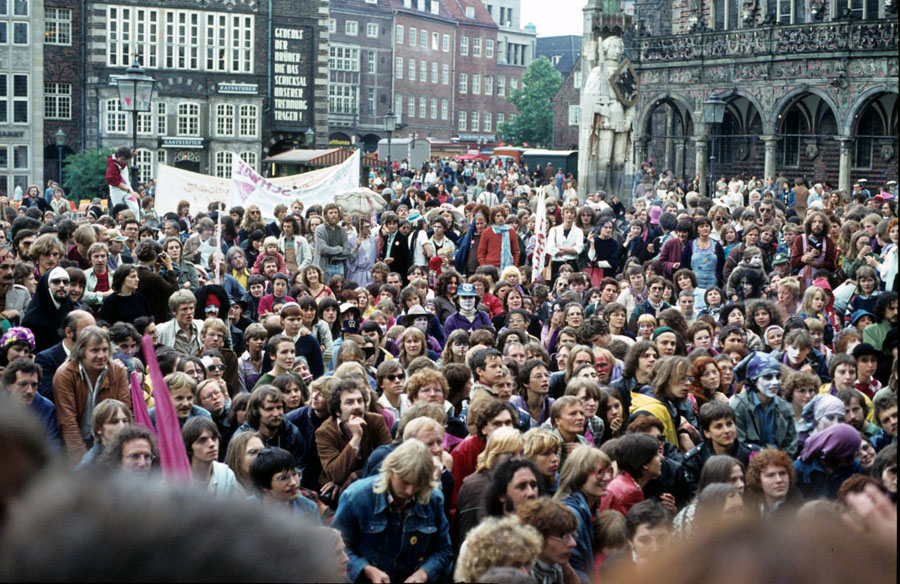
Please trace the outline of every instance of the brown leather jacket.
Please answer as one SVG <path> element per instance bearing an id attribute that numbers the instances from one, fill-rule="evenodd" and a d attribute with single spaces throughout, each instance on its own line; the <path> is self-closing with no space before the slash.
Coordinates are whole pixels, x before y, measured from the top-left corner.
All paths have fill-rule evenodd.
<path id="1" fill-rule="evenodd" d="M 322 483 L 332 481 L 342 489 L 360 477 L 366 460 L 376 447 L 391 443 L 390 432 L 382 415 L 368 412 L 364 414 L 366 425 L 362 437 L 358 454 L 349 444 L 350 440 L 349 430 L 342 432 L 334 416 L 329 417 L 316 431 L 315 435 L 319 455 L 323 470 Z"/>
<path id="2" fill-rule="evenodd" d="M 55 373 L 53 380 L 54 397 L 58 425 L 65 444 L 70 465 L 76 465 L 88 449 L 81 434 L 80 423 L 84 415 L 92 415 L 87 409 L 89 390 L 89 382 L 82 376 L 78 365 L 69 359 Z M 97 390 L 95 405 L 107 399 L 116 399 L 123 402 L 131 409 L 131 398 L 127 370 L 119 363 L 110 363 L 106 373 Z"/>

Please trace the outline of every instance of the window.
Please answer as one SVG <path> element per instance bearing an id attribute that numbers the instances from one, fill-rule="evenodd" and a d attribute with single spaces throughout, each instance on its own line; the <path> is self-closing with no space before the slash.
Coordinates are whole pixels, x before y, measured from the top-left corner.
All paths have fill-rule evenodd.
<path id="1" fill-rule="evenodd" d="M 497 78 L 497 97 L 504 97 L 506 92 L 506 78 L 501 76 Z"/>
<path id="2" fill-rule="evenodd" d="M 0 21 L 0 45 L 8 44 L 9 41 L 8 36 L 8 23 L 6 22 Z M 2 150 L 2 147 L 0 147 L 0 150 Z"/>
<path id="3" fill-rule="evenodd" d="M 348 20 L 345 23 L 345 34 L 348 36 L 358 36 L 358 21 Z"/>
<path id="4" fill-rule="evenodd" d="M 329 50 L 329 68 L 334 71 L 342 71 L 359 72 L 359 48 L 341 45 L 331 44 Z"/>
<path id="5" fill-rule="evenodd" d="M 46 7 L 45 10 L 45 43 L 49 45 L 71 45 L 71 31 L 72 11 L 67 9 L 55 8 Z"/>
<path id="6" fill-rule="evenodd" d="M 337 26 L 336 19 L 330 18 L 328 24 L 328 28 L 329 34 L 335 34 L 337 29 Z"/>
<path id="7" fill-rule="evenodd" d="M 395 31 L 395 44 L 399 45 L 404 43 L 404 33 L 405 29 L 403 24 L 397 24 Z"/>
<path id="8" fill-rule="evenodd" d="M 485 44 L 485 57 L 490 59 L 494 58 L 494 54 L 495 42 L 493 39 L 486 39 Z"/>
<path id="9" fill-rule="evenodd" d="M 419 80 L 423 83 L 428 82 L 428 63 L 423 60 L 419 62 L 420 67 L 419 72 Z"/>
<path id="10" fill-rule="evenodd" d="M 505 123 L 505 114 L 501 113 L 497 113 L 497 126 L 499 130 L 500 125 Z"/>
<path id="11" fill-rule="evenodd" d="M 185 103 L 179 103 L 177 109 L 177 136 L 200 136 L 199 130 L 200 108 L 198 104 L 187 102 Z"/>
<path id="12" fill-rule="evenodd" d="M 573 84 L 575 89 L 578 90 L 582 89 L 582 71 L 575 71 L 573 78 Z"/>
<path id="13" fill-rule="evenodd" d="M 426 118 L 427 114 L 427 97 L 419 97 L 419 118 Z"/>
<path id="14" fill-rule="evenodd" d="M 472 57 L 481 57 L 482 51 L 482 39 L 479 37 L 474 37 L 472 40 Z"/>
<path id="15" fill-rule="evenodd" d="M 739 11 L 741 0 L 714 0 L 713 8 L 715 13 L 714 16 L 715 30 L 730 30 L 740 28 Z"/>
<path id="16" fill-rule="evenodd" d="M 439 14 L 439 9 L 440 5 L 438 1 L 436 0 L 432 0 L 431 2 L 430 9 L 431 13 L 436 15 Z"/>
<path id="17" fill-rule="evenodd" d="M 435 51 L 439 50 L 439 42 L 440 37 L 439 33 L 435 32 L 433 32 L 431 38 L 432 44 L 431 48 Z"/>
<path id="18" fill-rule="evenodd" d="M 782 126 L 782 136 L 778 143 L 779 150 L 778 155 L 778 159 L 783 166 L 794 167 L 799 166 L 800 156 L 800 138 L 801 128 L 803 125 L 800 112 L 797 108 L 793 108 L 784 116 L 784 120 Z"/>
<path id="19" fill-rule="evenodd" d="M 408 96 L 407 101 L 407 110 L 409 118 L 414 118 L 416 114 L 416 98 L 413 96 Z"/>
<path id="20" fill-rule="evenodd" d="M 441 119 L 446 121 L 449 117 L 449 101 L 446 99 L 441 99 Z"/>
<path id="21" fill-rule="evenodd" d="M 13 123 L 29 124 L 29 75 L 13 75 Z"/>
<path id="22" fill-rule="evenodd" d="M 403 57 L 395 57 L 395 79 L 403 79 L 403 68 L 404 66 Z"/>
<path id="23" fill-rule="evenodd" d="M 161 149 L 157 151 L 157 165 L 163 164 L 161 165 L 163 165 L 167 163 L 167 153 L 166 151 Z"/>
<path id="24" fill-rule="evenodd" d="M 178 11 L 165 11 L 165 68 L 195 70 L 200 68 L 199 54 L 200 50 L 200 12 Z M 122 58 L 128 54 L 128 43 L 123 43 Z M 121 12 L 126 13 L 125 8 Z"/>
<path id="25" fill-rule="evenodd" d="M 467 56 L 469 53 L 469 36 L 460 36 L 460 56 Z"/>
<path id="26" fill-rule="evenodd" d="M 441 83 L 445 85 L 449 85 L 449 65 L 443 64 L 441 67 Z"/>
<path id="27" fill-rule="evenodd" d="M 459 73 L 459 85 L 458 89 L 460 94 L 464 94 L 468 92 L 468 74 L 464 73 Z"/>
<path id="28" fill-rule="evenodd" d="M 232 162 L 233 154 L 229 151 L 219 151 L 215 153 L 215 159 L 214 172 L 216 177 L 223 178 L 231 178 L 232 170 Z"/>
<path id="29" fill-rule="evenodd" d="M 65 83 L 44 83 L 44 97 L 45 101 L 44 114 L 45 119 L 71 120 L 71 84 Z"/>
<path id="30" fill-rule="evenodd" d="M 421 30 L 420 33 L 420 45 L 423 49 L 428 47 L 428 38 L 429 38 L 427 30 Z"/>
<path id="31" fill-rule="evenodd" d="M 29 145 L 13 145 L 13 168 L 17 170 L 27 170 L 29 167 Z"/>
<path id="32" fill-rule="evenodd" d="M 472 74 L 472 95 L 480 95 L 481 91 L 481 74 Z"/>
<path id="33" fill-rule="evenodd" d="M 458 111 L 458 131 L 463 131 L 463 132 L 467 131 L 467 111 Z"/>
<path id="34" fill-rule="evenodd" d="M 235 108 L 233 104 L 216 104 L 216 134 L 219 136 L 234 136 L 234 128 Z"/>
<path id="35" fill-rule="evenodd" d="M 157 105 L 157 135 L 163 136 L 167 134 L 167 104 L 164 102 L 158 102 Z"/>
<path id="36" fill-rule="evenodd" d="M 484 81 L 484 95 L 489 96 L 493 95 L 493 76 L 485 76 Z"/>
<path id="37" fill-rule="evenodd" d="M 367 90 L 367 111 L 369 115 L 375 115 L 376 111 L 376 97 L 375 88 L 369 87 Z"/>
<path id="38" fill-rule="evenodd" d="M 367 56 L 367 73 L 372 74 L 376 73 L 376 63 L 377 53 L 373 50 L 369 50 Z"/>
<path id="39" fill-rule="evenodd" d="M 431 62 L 431 81 L 434 85 L 438 83 L 438 64 L 437 62 L 433 62 L 432 64 Z"/>
<path id="40" fill-rule="evenodd" d="M 356 113 L 357 106 L 356 103 L 356 95 L 353 86 L 347 83 L 329 83 L 329 112 L 339 114 L 351 114 Z"/>
<path id="41" fill-rule="evenodd" d="M 399 94 L 395 96 L 395 101 L 394 110 L 393 110 L 398 117 L 398 122 L 400 121 L 399 118 L 402 117 L 403 107 L 403 96 Z"/>
<path id="42" fill-rule="evenodd" d="M 471 114 L 471 119 L 470 130 L 474 132 L 480 131 L 480 112 L 474 110 Z"/>
<path id="43" fill-rule="evenodd" d="M 257 152 L 253 151 L 243 151 L 239 153 L 240 159 L 254 170 L 258 170 L 258 156 Z"/>
<path id="44" fill-rule="evenodd" d="M 779 24 L 797 24 L 805 22 L 805 10 L 807 0 L 769 0 L 772 2 L 778 2 L 778 12 L 777 16 Z"/>
<path id="45" fill-rule="evenodd" d="M 409 30 L 409 45 L 412 46 L 416 46 L 417 40 L 418 39 L 417 34 L 417 29 L 414 27 L 410 27 Z"/>
<path id="46" fill-rule="evenodd" d="M 379 34 L 379 28 L 377 23 L 366 23 L 366 36 L 369 38 L 378 38 Z"/>
<path id="47" fill-rule="evenodd" d="M 416 81 L 416 60 L 411 58 L 410 58 L 408 62 L 408 77 L 409 81 Z"/>
<path id="48" fill-rule="evenodd" d="M 106 133 L 111 134 L 123 134 L 127 133 L 127 113 L 120 111 L 119 100 L 117 97 L 116 99 L 110 99 L 105 101 L 106 117 Z M 0 80 L 2 80 L 3 76 L 0 76 Z"/>
<path id="49" fill-rule="evenodd" d="M 25 45 L 29 44 L 29 22 L 13 22 L 13 44 L 18 45 Z"/>
<path id="50" fill-rule="evenodd" d="M 445 52 L 449 52 L 450 50 L 450 38 L 449 34 L 443 34 L 442 39 L 442 51 Z"/>
<path id="51" fill-rule="evenodd" d="M 580 105 L 574 104 L 568 106 L 568 126 L 578 126 L 580 123 Z"/>
<path id="52" fill-rule="evenodd" d="M 144 149 L 138 149 L 135 156 L 135 164 L 138 170 L 137 183 L 146 183 L 152 178 L 152 174 L 154 169 L 154 152 Z"/>
<path id="53" fill-rule="evenodd" d="M 244 104 L 239 107 L 239 137 L 255 138 L 258 134 L 258 106 L 254 105 Z"/>
<path id="54" fill-rule="evenodd" d="M 0 144 L 0 170 L 6 170 L 9 166 L 9 153 L 8 146 L 4 144 Z M 0 176 L 0 189 L 6 194 L 6 189 L 4 188 L 5 182 L 5 177 Z"/>
<path id="55" fill-rule="evenodd" d="M 430 98 L 430 118 L 435 121 L 438 117 L 438 98 Z"/>
<path id="56" fill-rule="evenodd" d="M 492 112 L 485 112 L 483 122 L 483 132 L 492 132 Z"/>
<path id="57" fill-rule="evenodd" d="M 137 133 L 140 135 L 152 135 L 153 131 L 153 117 L 152 113 L 144 113 L 142 112 L 137 114 Z"/>
<path id="58" fill-rule="evenodd" d="M 518 88 L 518 78 L 514 77 L 510 77 L 510 91 L 511 93 L 517 90 Z"/>

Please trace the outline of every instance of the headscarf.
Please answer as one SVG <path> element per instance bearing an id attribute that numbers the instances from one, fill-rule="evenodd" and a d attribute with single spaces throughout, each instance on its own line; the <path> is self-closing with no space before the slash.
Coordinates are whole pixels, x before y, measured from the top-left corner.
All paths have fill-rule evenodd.
<path id="1" fill-rule="evenodd" d="M 767 374 L 776 373 L 781 373 L 781 367 L 777 359 L 766 353 L 756 351 L 751 353 L 740 362 L 735 368 L 735 376 L 738 381 L 752 381 Z"/>
<path id="2" fill-rule="evenodd" d="M 806 442 L 799 459 L 804 462 L 819 459 L 825 462 L 837 463 L 849 460 L 856 454 L 860 447 L 862 440 L 858 430 L 846 423 L 840 423 L 832 426 L 810 437 Z"/>
<path id="3" fill-rule="evenodd" d="M 30 329 L 23 327 L 11 327 L 0 339 L 0 347 L 6 347 L 14 343 L 21 341 L 29 345 L 30 349 L 34 352 L 35 344 L 35 337 Z"/>
<path id="4" fill-rule="evenodd" d="M 830 394 L 819 394 L 804 406 L 801 414 L 804 421 L 814 428 L 819 420 L 830 414 L 844 416 L 846 415 L 846 407 L 842 400 Z"/>

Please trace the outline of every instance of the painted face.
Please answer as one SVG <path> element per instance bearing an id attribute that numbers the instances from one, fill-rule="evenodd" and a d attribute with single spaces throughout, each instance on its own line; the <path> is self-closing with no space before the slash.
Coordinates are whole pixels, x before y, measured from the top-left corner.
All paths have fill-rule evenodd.
<path id="1" fill-rule="evenodd" d="M 756 386 L 760 393 L 770 399 L 775 397 L 780 389 L 781 385 L 781 377 L 780 373 L 768 373 L 756 379 Z"/>
<path id="2" fill-rule="evenodd" d="M 806 357 L 810 349 L 801 348 L 794 346 L 790 346 L 786 348 L 786 353 L 791 364 L 797 366 L 801 364 Z"/>
<path id="3" fill-rule="evenodd" d="M 475 297 L 471 296 L 459 296 L 459 302 L 461 309 L 467 311 L 472 310 L 475 306 Z"/>

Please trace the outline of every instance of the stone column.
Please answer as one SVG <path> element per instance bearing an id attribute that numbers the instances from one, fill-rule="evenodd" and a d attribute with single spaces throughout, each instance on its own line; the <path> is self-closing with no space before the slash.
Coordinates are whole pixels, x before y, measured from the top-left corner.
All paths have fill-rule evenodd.
<path id="1" fill-rule="evenodd" d="M 704 136 L 695 136 L 696 162 L 696 174 L 699 180 L 699 190 L 701 195 L 708 197 L 710 193 L 708 185 L 708 167 L 707 138 Z"/>
<path id="2" fill-rule="evenodd" d="M 684 154 L 686 146 L 684 139 L 678 139 L 675 143 L 674 165 L 673 170 L 676 176 L 680 177 L 684 177 Z"/>
<path id="3" fill-rule="evenodd" d="M 665 169 L 673 169 L 674 167 L 673 161 L 674 155 L 674 141 L 672 137 L 674 133 L 674 109 L 670 106 L 667 110 L 666 123 L 665 153 L 664 157 L 665 163 Z"/>
<path id="4" fill-rule="evenodd" d="M 764 170 L 764 178 L 772 177 L 773 179 L 776 178 L 776 159 L 777 137 L 773 135 L 764 135 L 759 138 L 764 141 L 765 147 Z"/>
<path id="5" fill-rule="evenodd" d="M 838 182 L 838 189 L 844 189 L 848 193 L 852 192 L 852 179 L 851 174 L 853 146 L 853 139 L 846 136 L 838 136 L 834 138 L 839 141 L 840 145 L 839 177 Z"/>
<path id="6" fill-rule="evenodd" d="M 647 151 L 650 139 L 649 137 L 637 137 L 634 139 L 635 149 L 635 158 L 634 163 L 636 169 L 647 160 Z"/>

